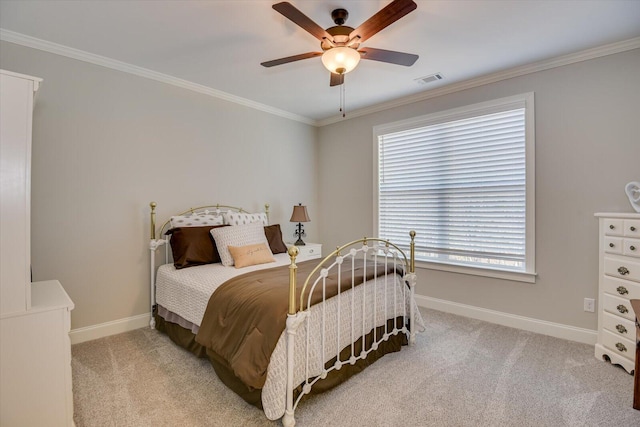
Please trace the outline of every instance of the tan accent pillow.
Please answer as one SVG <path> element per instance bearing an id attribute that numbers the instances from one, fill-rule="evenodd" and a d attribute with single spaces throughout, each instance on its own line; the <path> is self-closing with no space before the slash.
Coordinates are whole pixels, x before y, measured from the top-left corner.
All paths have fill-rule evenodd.
<path id="1" fill-rule="evenodd" d="M 235 267 L 240 268 L 248 266 L 262 264 L 272 262 L 276 262 L 267 244 L 263 243 L 258 243 L 244 246 L 228 246 L 228 250 L 233 258 Z"/>

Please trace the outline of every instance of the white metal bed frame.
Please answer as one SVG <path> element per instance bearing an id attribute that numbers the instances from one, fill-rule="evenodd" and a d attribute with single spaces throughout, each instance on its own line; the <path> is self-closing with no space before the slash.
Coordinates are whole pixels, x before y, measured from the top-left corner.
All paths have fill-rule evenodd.
<path id="1" fill-rule="evenodd" d="M 299 297 L 299 304 L 296 308 L 297 265 L 296 260 L 299 251 L 296 246 L 289 247 L 288 254 L 291 259 L 289 285 L 289 308 L 286 323 L 287 382 L 286 393 L 286 407 L 282 422 L 285 427 L 293 427 L 295 423 L 294 412 L 302 397 L 310 392 L 313 385 L 318 381 L 327 377 L 327 374 L 347 364 L 354 365 L 358 360 L 365 359 L 369 353 L 378 349 L 379 345 L 394 335 L 401 333 L 407 336 L 409 344 L 414 346 L 416 329 L 414 307 L 414 300 L 416 279 L 415 268 L 415 231 L 410 231 L 410 255 L 409 260 L 399 247 L 387 240 L 375 238 L 364 238 L 350 242 L 338 248 L 322 260 L 306 279 Z M 341 264 L 351 262 L 351 290 L 356 286 L 353 276 L 356 257 L 363 259 L 365 271 L 369 262 L 376 272 L 379 265 L 384 265 L 384 277 L 375 276 L 373 280 L 384 280 L 384 311 L 382 322 L 378 321 L 379 316 L 375 309 L 378 305 L 378 296 L 374 285 L 373 306 L 374 326 L 372 331 L 366 330 L 365 317 L 367 305 L 366 292 L 362 292 L 361 319 L 355 319 L 355 299 L 351 298 L 351 355 L 348 360 L 340 360 L 341 347 L 337 346 L 336 361 L 332 366 L 325 368 L 325 362 L 335 355 L 326 355 L 325 324 L 326 279 L 333 271 L 337 272 L 339 283 L 342 273 Z M 310 323 L 311 296 L 318 285 L 322 287 L 322 296 L 321 372 L 310 372 Z M 150 327 L 155 329 L 155 320 L 153 314 L 156 303 L 155 298 L 155 276 L 156 264 L 155 253 L 160 246 L 165 246 L 165 260 L 169 259 L 169 237 L 162 237 L 164 232 L 170 221 L 166 221 L 159 229 L 160 238 L 156 239 L 156 203 L 151 201 L 151 238 L 149 247 L 151 255 L 151 314 Z M 394 269 L 400 269 L 404 272 L 403 280 L 408 286 L 403 286 L 402 297 L 409 304 L 403 304 L 402 312 L 397 312 L 396 291 L 393 292 L 393 328 L 389 329 L 388 320 L 387 281 L 388 269 L 390 263 Z M 298 396 L 294 399 L 294 381 L 295 339 L 299 326 L 307 321 L 305 353 L 302 360 L 305 367 L 305 379 L 302 384 L 302 389 Z M 196 214 L 221 214 L 221 208 L 245 213 L 244 209 L 223 205 L 210 205 L 191 209 L 177 215 Z M 365 344 L 365 335 L 373 333 L 373 341 L 367 350 Z M 358 340 L 362 340 L 362 347 L 360 353 L 356 355 L 354 345 Z M 338 319 L 340 319 L 341 292 L 336 295 L 338 307 Z M 354 331 L 361 321 L 361 335 L 354 337 Z M 399 328 L 395 320 L 401 315 L 404 320 L 403 326 Z M 377 326 L 384 326 L 384 333 L 379 336 L 376 332 Z M 338 342 L 340 342 L 340 320 L 338 320 Z M 268 219 L 269 204 L 265 204 L 265 211 Z M 408 316 L 409 326 L 405 325 Z"/>

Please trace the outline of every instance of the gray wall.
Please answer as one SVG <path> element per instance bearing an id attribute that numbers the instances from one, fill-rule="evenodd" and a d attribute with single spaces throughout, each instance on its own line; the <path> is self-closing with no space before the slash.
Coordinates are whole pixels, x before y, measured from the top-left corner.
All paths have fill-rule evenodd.
<path id="1" fill-rule="evenodd" d="M 597 298 L 598 270 L 597 220 L 592 214 L 604 211 L 633 212 L 623 189 L 626 183 L 640 178 L 640 49 L 535 73 L 324 126 L 319 131 L 319 213 L 323 242 L 328 247 L 373 233 L 373 126 L 526 92 L 535 92 L 536 134 L 536 241 L 537 281 L 532 284 L 423 269 L 418 269 L 417 294 L 498 311 L 590 329 L 597 329 L 597 315 L 583 311 L 583 297 Z"/>
<path id="2" fill-rule="evenodd" d="M 0 50 L 0 68 L 44 78 L 44 82 L 37 96 L 34 117 L 32 164 L 32 264 L 34 280 L 59 279 L 77 307 L 72 314 L 72 328 L 80 328 L 149 312 L 149 201 L 158 202 L 158 222 L 163 222 L 171 215 L 190 207 L 216 203 L 238 206 L 250 211 L 262 211 L 265 201 L 271 204 L 271 223 L 282 223 L 285 238 L 290 240 L 295 226 L 288 222 L 292 207 L 299 202 L 307 204 L 314 221 L 319 217 L 316 205 L 317 168 L 315 143 L 317 131 L 314 127 L 180 88 L 83 62 L 1 41 Z M 318 240 L 316 222 L 306 226 L 310 241 Z"/>
<path id="3" fill-rule="evenodd" d="M 600 211 L 632 211 L 622 188 L 626 182 L 640 179 L 640 49 L 523 76 L 316 128 L 215 98 L 113 70 L 5 42 L 0 42 L 0 68 L 44 78 L 35 107 L 32 176 L 32 259 L 34 280 L 59 279 L 77 306 L 72 315 L 73 329 L 148 313 L 148 202 L 157 201 L 159 222 L 189 206 L 219 202 L 258 211 L 264 202 L 271 203 L 272 223 L 282 223 L 286 238 L 294 231 L 288 220 L 292 204 L 306 202 L 313 221 L 305 227 L 310 241 L 320 241 L 328 248 L 373 233 L 373 126 L 525 92 L 536 92 L 536 212 L 537 282 L 532 284 L 419 269 L 418 294 L 553 322 L 596 329 L 596 314 L 582 312 L 583 297 L 597 297 L 597 222 L 592 213 Z"/>

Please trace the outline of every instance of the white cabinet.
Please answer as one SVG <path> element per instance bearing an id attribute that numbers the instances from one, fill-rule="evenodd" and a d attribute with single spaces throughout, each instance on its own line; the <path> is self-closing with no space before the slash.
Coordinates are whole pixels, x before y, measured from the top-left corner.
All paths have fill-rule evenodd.
<path id="1" fill-rule="evenodd" d="M 0 425 L 4 427 L 21 426 L 45 426 L 52 427 L 73 426 L 73 405 L 70 338 L 70 312 L 75 306 L 58 281 L 33 282 L 31 292 L 32 300 L 30 309 L 22 313 L 3 316 L 0 321 Z"/>
<path id="2" fill-rule="evenodd" d="M 298 258 L 297 256 L 297 261 L 304 261 L 313 259 L 317 259 L 322 257 L 322 245 L 318 243 L 307 243 L 303 246 L 297 246 L 299 253 Z M 294 245 L 291 243 L 287 243 L 288 248 L 289 247 Z"/>
<path id="3" fill-rule="evenodd" d="M 598 213 L 599 221 L 599 286 L 598 309 L 598 339 L 595 349 L 595 356 L 600 359 L 604 359 L 620 365 L 631 374 L 634 370 L 635 366 L 636 331 L 634 322 L 635 318 L 630 302 L 631 299 L 640 299 L 640 214 Z"/>
<path id="4" fill-rule="evenodd" d="M 31 302 L 30 292 L 30 203 L 32 114 L 34 95 L 42 79 L 0 70 L 0 226 L 0 306 L 0 314 L 21 312 L 28 310 Z"/>
<path id="5" fill-rule="evenodd" d="M 73 405 L 70 342 L 70 311 L 75 307 L 58 281 L 31 283 L 30 230 L 31 166 L 31 135 L 34 95 L 42 79 L 0 70 L 0 303 L 0 427 L 20 426 L 73 426 Z"/>

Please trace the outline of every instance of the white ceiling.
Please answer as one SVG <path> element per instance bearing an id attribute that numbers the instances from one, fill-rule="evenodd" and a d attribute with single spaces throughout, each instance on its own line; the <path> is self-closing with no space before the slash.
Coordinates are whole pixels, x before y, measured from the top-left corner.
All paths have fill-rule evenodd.
<path id="1" fill-rule="evenodd" d="M 33 0 L 0 0 L 0 28 L 112 59 L 178 78 L 316 121 L 338 115 L 339 87 L 329 88 L 329 75 L 318 57 L 270 68 L 259 66 L 264 61 L 319 50 L 319 41 L 271 8 L 275 0 L 215 1 L 95 0 L 91 1 Z M 418 8 L 365 42 L 362 46 L 410 52 L 421 56 L 413 67 L 405 67 L 372 61 L 362 61 L 355 70 L 345 76 L 347 112 L 503 70 L 640 36 L 640 0 L 510 0 L 496 1 L 478 0 L 416 1 Z M 329 14 L 339 6 L 349 11 L 348 26 L 356 27 L 391 1 L 328 0 L 324 1 L 290 0 L 292 4 L 325 29 L 334 25 Z M 419 85 L 413 80 L 437 72 L 443 73 L 445 80 L 426 86 Z"/>

